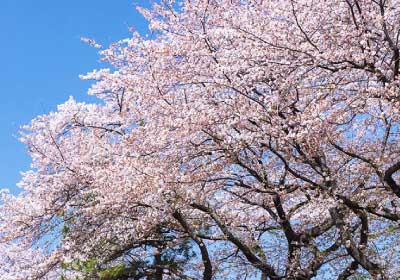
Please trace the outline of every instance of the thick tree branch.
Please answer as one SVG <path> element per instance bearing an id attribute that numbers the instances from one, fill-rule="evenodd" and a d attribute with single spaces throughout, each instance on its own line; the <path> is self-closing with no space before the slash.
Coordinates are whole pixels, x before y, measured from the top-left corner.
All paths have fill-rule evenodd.
<path id="1" fill-rule="evenodd" d="M 204 264 L 203 280 L 211 280 L 212 278 L 213 272 L 212 267 L 212 263 L 210 259 L 208 251 L 206 246 L 202 240 L 195 232 L 191 227 L 186 221 L 183 216 L 179 210 L 176 210 L 173 214 L 173 216 L 179 223 L 189 235 L 192 239 L 198 246 L 202 256 L 203 266 Z"/>
<path id="2" fill-rule="evenodd" d="M 245 256 L 250 263 L 251 263 L 257 268 L 266 274 L 272 279 L 282 279 L 276 273 L 273 267 L 265 263 L 255 255 L 249 247 L 232 233 L 228 228 L 217 215 L 214 210 L 201 204 L 193 203 L 191 206 L 209 215 L 213 219 L 220 229 L 226 236 L 228 240 L 232 242 Z"/>

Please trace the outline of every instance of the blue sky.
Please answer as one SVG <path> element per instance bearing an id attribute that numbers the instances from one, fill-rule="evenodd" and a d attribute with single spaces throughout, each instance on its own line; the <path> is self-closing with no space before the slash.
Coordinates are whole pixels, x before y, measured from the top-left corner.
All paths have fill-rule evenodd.
<path id="1" fill-rule="evenodd" d="M 0 188 L 9 188 L 13 193 L 17 191 L 15 184 L 21 179 L 20 172 L 29 169 L 30 160 L 23 145 L 18 142 L 18 131 L 20 126 L 28 123 L 31 119 L 40 114 L 44 114 L 55 109 L 57 105 L 67 100 L 69 96 L 73 96 L 79 101 L 94 101 L 86 93 L 91 82 L 81 81 L 78 76 L 101 66 L 97 50 L 80 41 L 80 37 L 94 38 L 100 43 L 105 45 L 129 36 L 128 27 L 132 26 L 142 34 L 147 32 L 147 23 L 135 9 L 135 5 L 148 6 L 150 1 L 144 0 L 118 0 L 114 1 L 106 0 L 71 0 L 65 1 L 43 0 L 1 0 L 0 7 L 0 60 L 2 64 L 0 72 L 0 120 L 1 124 L 0 137 L 0 145 L 2 150 L 0 160 Z"/>

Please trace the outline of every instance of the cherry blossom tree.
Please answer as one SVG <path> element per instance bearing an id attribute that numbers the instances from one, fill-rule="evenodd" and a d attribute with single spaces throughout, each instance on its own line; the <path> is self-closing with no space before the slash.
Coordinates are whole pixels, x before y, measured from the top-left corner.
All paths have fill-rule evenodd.
<path id="1" fill-rule="evenodd" d="M 96 80 L 88 92 L 101 100 L 96 104 L 80 103 L 71 98 L 54 112 L 37 117 L 23 129 L 22 138 L 32 158 L 32 169 L 24 174 L 19 186 L 23 191 L 16 197 L 3 190 L 0 211 L 0 279 L 203 279 L 395 279 L 400 276 L 400 181 L 400 78 L 400 1 L 396 0 L 269 0 L 188 0 L 175 2 L 166 0 L 148 10 L 139 9 L 150 24 L 151 37 L 142 37 L 133 31 L 131 37 L 104 48 L 92 40 L 86 41 L 99 49 L 107 68 L 91 72 L 82 78 Z"/>

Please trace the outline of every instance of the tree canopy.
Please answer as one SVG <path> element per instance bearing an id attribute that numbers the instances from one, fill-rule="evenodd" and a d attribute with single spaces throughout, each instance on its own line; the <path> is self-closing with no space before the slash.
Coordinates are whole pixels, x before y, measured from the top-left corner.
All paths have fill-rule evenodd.
<path id="1" fill-rule="evenodd" d="M 88 93 L 100 98 L 97 104 L 80 103 L 71 98 L 54 112 L 37 117 L 23 129 L 21 140 L 27 145 L 32 161 L 32 169 L 24 173 L 20 185 L 22 192 L 15 196 L 3 191 L 0 209 L 0 280 L 37 279 L 185 279 L 189 280 L 236 279 L 393 279 L 399 278 L 400 163 L 400 83 L 399 74 L 400 0 L 269 0 L 187 0 L 174 2 L 166 0 L 140 11 L 149 22 L 153 34 L 146 38 L 132 31 L 132 36 L 105 48 L 91 40 L 86 40 L 98 49 L 107 68 L 93 71 L 81 78 L 95 80 Z"/>

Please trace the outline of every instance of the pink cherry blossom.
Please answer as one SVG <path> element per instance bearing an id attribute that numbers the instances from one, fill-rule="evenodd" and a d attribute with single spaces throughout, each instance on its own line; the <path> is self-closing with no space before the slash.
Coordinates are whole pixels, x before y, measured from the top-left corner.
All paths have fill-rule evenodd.
<path id="1" fill-rule="evenodd" d="M 399 277 L 400 165 L 400 42 L 400 0 L 342 0 L 338 1 L 272 0 L 191 0 L 179 1 L 165 0 L 149 9 L 139 8 L 153 33 L 150 39 L 137 34 L 104 48 L 91 39 L 84 40 L 99 49 L 106 68 L 87 73 L 81 78 L 95 80 L 89 92 L 101 101 L 97 104 L 80 103 L 71 98 L 54 112 L 37 117 L 22 130 L 21 140 L 27 146 L 32 159 L 32 169 L 24 173 L 20 185 L 22 192 L 16 196 L 3 192 L 0 210 L 0 279 L 73 279 L 86 275 L 73 267 L 74 262 L 89 263 L 94 259 L 96 265 L 88 279 L 104 279 L 104 271 L 120 266 L 119 279 L 340 279 L 365 276 L 369 279 L 395 279 Z"/>

